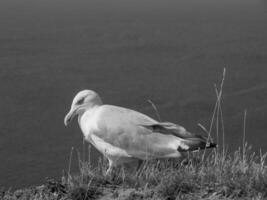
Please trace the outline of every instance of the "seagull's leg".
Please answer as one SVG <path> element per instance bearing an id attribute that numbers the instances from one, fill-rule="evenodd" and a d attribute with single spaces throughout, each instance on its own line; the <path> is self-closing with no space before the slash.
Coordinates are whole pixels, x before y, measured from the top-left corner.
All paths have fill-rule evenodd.
<path id="1" fill-rule="evenodd" d="M 112 160 L 108 159 L 109 161 L 109 166 L 106 172 L 106 176 L 110 176 L 112 173 L 114 166 L 114 164 Z"/>

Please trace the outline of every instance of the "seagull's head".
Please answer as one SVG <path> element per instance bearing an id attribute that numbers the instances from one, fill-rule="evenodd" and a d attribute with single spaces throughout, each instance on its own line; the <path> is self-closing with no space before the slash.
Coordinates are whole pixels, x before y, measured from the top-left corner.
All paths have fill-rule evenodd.
<path id="1" fill-rule="evenodd" d="M 64 124 L 67 126 L 70 121 L 77 115 L 79 115 L 83 114 L 86 110 L 98 105 L 101 105 L 102 103 L 101 99 L 97 93 L 91 90 L 83 90 L 79 92 L 78 92 L 74 98 L 72 102 L 72 104 L 70 110 L 67 114 L 64 119 Z"/>

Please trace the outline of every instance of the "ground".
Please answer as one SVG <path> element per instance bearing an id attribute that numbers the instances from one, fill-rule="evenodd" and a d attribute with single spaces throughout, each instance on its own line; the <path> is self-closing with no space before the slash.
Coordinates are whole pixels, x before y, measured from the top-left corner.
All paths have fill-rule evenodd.
<path id="1" fill-rule="evenodd" d="M 102 161 L 98 167 L 93 168 L 90 163 L 81 161 L 80 166 L 80 173 L 75 175 L 67 173 L 59 180 L 48 179 L 44 185 L 14 191 L 4 190 L 1 192 L 0 199 L 6 200 L 29 199 L 36 199 L 41 200 L 45 199 L 60 200 L 66 199 L 81 200 L 93 199 L 108 200 L 119 200 L 150 199 L 156 200 L 159 199 L 191 199 L 198 199 L 202 200 L 207 199 L 211 200 L 220 199 L 226 200 L 235 199 L 253 199 L 258 200 L 263 199 L 267 199 L 267 169 L 265 159 L 267 154 L 256 156 L 245 146 L 246 149 L 237 151 L 231 155 L 224 155 L 220 153 L 215 149 L 205 155 L 201 152 L 193 153 L 189 155 L 185 162 L 178 160 L 151 161 L 144 164 L 138 173 L 134 172 L 128 173 L 121 169 L 117 169 L 112 177 L 105 176 L 105 171 L 107 168 L 107 161 Z"/>

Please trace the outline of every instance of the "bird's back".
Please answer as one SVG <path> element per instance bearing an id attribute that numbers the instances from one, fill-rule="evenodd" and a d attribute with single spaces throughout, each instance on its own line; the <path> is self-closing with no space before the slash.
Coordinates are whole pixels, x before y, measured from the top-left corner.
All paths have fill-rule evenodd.
<path id="1" fill-rule="evenodd" d="M 208 137 L 203 136 L 191 133 L 181 126 L 170 122 L 159 122 L 142 113 L 129 109 L 111 105 L 103 105 L 101 99 L 96 92 L 89 90 L 83 90 L 76 95 L 72 103 L 71 109 L 64 119 L 66 126 L 75 115 L 79 115 L 78 120 L 81 128 L 86 140 L 93 144 L 101 153 L 108 157 L 109 161 L 116 162 L 120 159 L 124 161 L 134 159 L 151 159 L 156 158 L 179 157 L 181 151 L 192 151 L 200 149 L 216 147 L 216 144 L 212 143 Z"/>
<path id="2" fill-rule="evenodd" d="M 95 109 L 87 112 L 84 116 L 81 123 L 87 125 L 80 125 L 88 127 L 82 131 L 87 131 L 87 133 L 84 133 L 87 137 L 89 141 L 95 145 L 98 150 L 102 147 L 98 147 L 95 141 L 97 140 L 98 145 L 104 145 L 104 141 L 107 145 L 104 146 L 109 148 L 113 147 L 118 148 L 126 152 L 128 157 L 129 156 L 137 157 L 141 159 L 146 157 L 164 157 L 171 154 L 175 157 L 180 155 L 177 151 L 177 147 L 180 143 L 179 139 L 172 135 L 164 135 L 160 133 L 152 133 L 152 130 L 145 127 L 159 122 L 141 113 L 129 109 L 116 106 L 106 105 L 102 105 Z"/>

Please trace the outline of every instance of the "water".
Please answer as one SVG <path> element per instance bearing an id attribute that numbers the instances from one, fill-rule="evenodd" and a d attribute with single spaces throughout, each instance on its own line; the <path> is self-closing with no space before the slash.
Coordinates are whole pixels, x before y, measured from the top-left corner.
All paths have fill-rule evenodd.
<path id="1" fill-rule="evenodd" d="M 44 183 L 45 177 L 60 177 L 63 169 L 68 169 L 68 158 L 71 147 L 82 150 L 82 136 L 76 121 L 66 129 L 63 124 L 63 119 L 76 92 L 83 88 L 93 89 L 100 94 L 104 102 L 138 110 L 153 117 L 157 117 L 147 99 L 151 99 L 157 106 L 162 119 L 178 123 L 193 131 L 198 131 L 197 122 L 208 126 L 215 100 L 214 83 L 218 84 L 225 66 L 227 70 L 223 100 L 223 110 L 227 145 L 229 149 L 236 149 L 242 142 L 243 111 L 247 108 L 247 131 L 246 138 L 256 149 L 267 150 L 266 120 L 267 116 L 267 0 L 220 0 L 160 1 L 151 0 L 139 1 L 112 1 L 99 0 L 85 1 L 79 0 L 74 2 L 62 0 L 54 1 L 8 0 L 0 2 L 0 91 L 1 95 L 0 102 L 0 185 L 15 188 Z M 91 159 L 96 160 L 98 154 L 93 150 Z M 73 172 L 78 167 L 74 159 Z"/>

